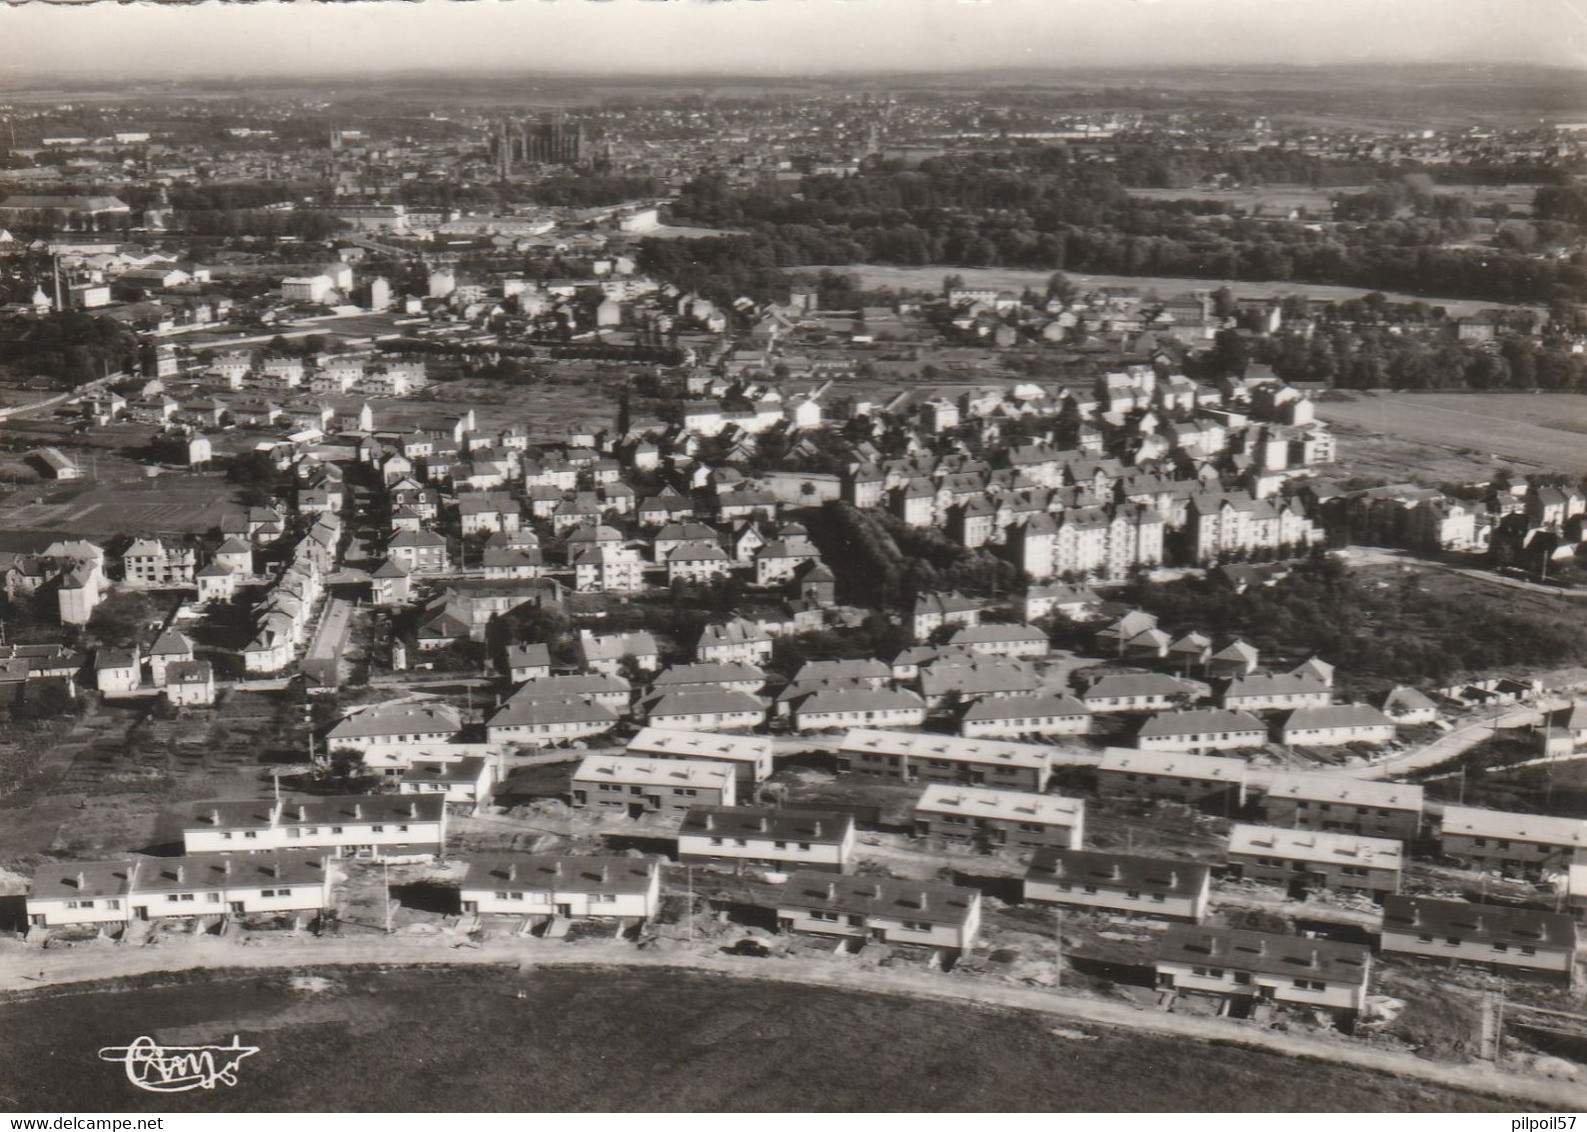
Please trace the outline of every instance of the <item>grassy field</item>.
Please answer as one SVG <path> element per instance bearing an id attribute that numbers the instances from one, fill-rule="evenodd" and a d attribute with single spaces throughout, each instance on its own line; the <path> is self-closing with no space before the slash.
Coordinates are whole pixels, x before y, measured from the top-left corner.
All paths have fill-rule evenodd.
<path id="1" fill-rule="evenodd" d="M 202 533 L 217 526 L 229 510 L 236 510 L 235 487 L 219 475 L 166 474 L 156 478 L 129 479 L 116 482 L 79 481 L 62 485 L 44 484 L 16 493 L 0 511 L 0 528 L 10 532 L 36 531 L 57 533 L 100 541 L 121 532 L 145 535 L 176 535 Z"/>
<path id="2" fill-rule="evenodd" d="M 1053 272 L 996 268 L 964 268 L 948 266 L 906 267 L 861 264 L 789 268 L 790 274 L 814 276 L 824 270 L 858 277 L 864 287 L 921 291 L 939 294 L 945 275 L 959 275 L 970 287 L 995 287 L 1017 292 L 1027 287 L 1043 292 Z M 1213 290 L 1226 285 L 1240 298 L 1259 298 L 1303 294 L 1311 298 L 1338 301 L 1362 296 L 1367 289 L 1283 281 L 1259 282 L 1171 277 L 1063 273 L 1080 288 L 1125 287 L 1141 292 L 1153 290 L 1162 298 L 1190 290 Z M 1391 302 L 1423 302 L 1443 306 L 1452 314 L 1461 315 L 1504 304 L 1459 299 L 1419 296 L 1395 292 L 1383 292 Z"/>
<path id="3" fill-rule="evenodd" d="M 224 976 L 184 986 L 75 994 L 0 1004 L 0 1072 L 8 1103 L 23 1111 L 429 1111 L 890 1111 L 1499 1111 L 1503 1106 L 1480 1096 L 1232 1047 L 1189 1047 L 1184 1041 L 1101 1029 L 1083 1037 L 1039 1015 L 958 1007 L 850 992 L 656 972 L 541 970 L 523 974 L 455 969 L 417 972 L 336 973 L 328 989 L 294 990 L 287 973 Z M 96 1060 L 99 1047 L 124 1045 L 143 1033 L 170 1045 L 226 1042 L 234 1034 L 261 1051 L 242 1064 L 237 1087 L 163 1097 L 134 1090 L 117 1067 Z"/>
<path id="4" fill-rule="evenodd" d="M 1368 433 L 1439 450 L 1441 458 L 1460 457 L 1464 464 L 1491 467 L 1491 456 L 1515 465 L 1522 471 L 1587 472 L 1587 396 L 1576 394 L 1527 394 L 1387 393 L 1379 394 L 1351 394 L 1352 401 L 1327 401 L 1317 404 L 1319 417 L 1342 427 L 1340 462 L 1356 470 L 1361 460 L 1377 459 L 1392 476 L 1397 452 L 1370 442 L 1357 442 L 1351 433 Z M 1427 465 L 1425 456 L 1409 460 L 1403 474 L 1409 476 Z"/>

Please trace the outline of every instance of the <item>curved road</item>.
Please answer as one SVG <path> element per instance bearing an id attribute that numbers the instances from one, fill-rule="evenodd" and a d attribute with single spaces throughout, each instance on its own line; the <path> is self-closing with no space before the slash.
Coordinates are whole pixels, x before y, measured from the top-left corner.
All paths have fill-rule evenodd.
<path id="1" fill-rule="evenodd" d="M 535 941 L 494 941 L 483 946 L 441 948 L 445 938 L 429 938 L 291 939 L 245 947 L 212 938 L 190 938 L 142 947 L 106 944 L 51 951 L 11 944 L 0 951 L 0 990 L 16 992 L 27 988 L 199 968 L 298 969 L 305 966 L 437 964 L 497 965 L 531 973 L 538 966 L 596 966 L 684 970 L 921 998 L 977 1006 L 1031 1010 L 1073 1022 L 1119 1027 L 1196 1040 L 1231 1042 L 1285 1056 L 1308 1058 L 1503 1098 L 1529 1111 L 1548 1105 L 1576 1112 L 1587 1109 L 1587 1085 L 1510 1073 L 1486 1063 L 1451 1065 L 1361 1044 L 1342 1037 L 1304 1036 L 1225 1019 L 1167 1013 L 1116 1001 L 923 973 L 884 971 L 848 965 L 839 960 L 757 959 L 675 951 L 640 951 L 623 944 L 543 945 Z"/>

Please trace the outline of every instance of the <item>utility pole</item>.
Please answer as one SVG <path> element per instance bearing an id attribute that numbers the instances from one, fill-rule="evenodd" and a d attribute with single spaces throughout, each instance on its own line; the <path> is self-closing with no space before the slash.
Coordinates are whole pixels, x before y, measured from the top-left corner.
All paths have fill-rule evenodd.
<path id="1" fill-rule="evenodd" d="M 1055 985 L 1061 985 L 1062 978 L 1063 950 L 1064 946 L 1062 934 L 1063 926 L 1063 905 L 1055 905 L 1054 915 L 1055 919 L 1055 942 L 1057 949 L 1057 960 L 1055 964 Z"/>
<path id="2" fill-rule="evenodd" d="M 692 865 L 686 865 L 687 907 L 686 930 L 686 943 L 692 943 L 694 935 L 694 904 L 692 880 Z"/>

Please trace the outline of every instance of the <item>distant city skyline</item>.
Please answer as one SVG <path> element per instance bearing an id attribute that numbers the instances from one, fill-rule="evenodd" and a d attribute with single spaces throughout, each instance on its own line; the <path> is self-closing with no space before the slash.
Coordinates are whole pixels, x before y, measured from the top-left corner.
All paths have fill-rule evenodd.
<path id="1" fill-rule="evenodd" d="M 35 3 L 0 9 L 0 77 L 8 83 L 54 79 L 369 74 L 410 70 L 508 70 L 589 75 L 730 75 L 795 76 L 1058 68 L 1433 63 L 1530 63 L 1587 67 L 1587 0 L 507 0 L 495 3 L 454 2 L 184 4 Z"/>

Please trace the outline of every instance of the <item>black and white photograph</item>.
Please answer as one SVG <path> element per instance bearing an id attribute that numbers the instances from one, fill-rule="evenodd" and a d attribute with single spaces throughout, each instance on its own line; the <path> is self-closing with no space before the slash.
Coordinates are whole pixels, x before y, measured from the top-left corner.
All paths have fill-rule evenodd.
<path id="1" fill-rule="evenodd" d="M 1111 1132 L 1161 1132 L 1163 1113 L 1271 1130 L 1268 1114 L 1361 1116 L 1453 1132 L 1573 1132 L 1587 1087 L 1587 0 L 422 0 L 29 2 L 0 6 L 0 1110 L 9 1132 L 199 1132 L 216 1118 L 330 1130 L 334 1114 L 465 1114 L 483 1132 L 522 1131 L 524 1114 L 687 1114 L 716 1125 L 819 1112 L 863 1132 L 879 1114 L 1008 1114 L 1014 1132 L 1058 1132 L 1062 1113 L 1108 1114 Z"/>

